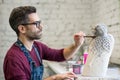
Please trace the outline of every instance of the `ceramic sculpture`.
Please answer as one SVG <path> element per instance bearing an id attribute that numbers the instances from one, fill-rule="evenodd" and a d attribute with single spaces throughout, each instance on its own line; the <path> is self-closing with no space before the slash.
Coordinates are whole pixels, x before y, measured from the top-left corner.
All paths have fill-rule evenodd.
<path id="1" fill-rule="evenodd" d="M 107 26 L 103 24 L 98 24 L 95 28 L 95 33 L 94 33 L 96 37 L 93 39 L 89 46 L 88 53 L 88 55 L 86 63 L 83 68 L 83 70 L 82 75 L 85 76 L 89 76 L 98 77 L 105 76 L 107 71 L 108 66 L 110 57 L 113 49 L 114 43 L 114 39 L 112 35 L 110 34 L 108 34 L 107 30 Z"/>

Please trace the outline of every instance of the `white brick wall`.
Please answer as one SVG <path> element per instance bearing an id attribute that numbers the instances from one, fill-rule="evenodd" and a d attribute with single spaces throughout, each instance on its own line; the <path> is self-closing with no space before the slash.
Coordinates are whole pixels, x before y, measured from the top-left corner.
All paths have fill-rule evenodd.
<path id="1" fill-rule="evenodd" d="M 43 28 L 43 37 L 41 40 L 50 46 L 56 48 L 61 48 L 66 46 L 73 42 L 73 34 L 76 32 L 80 31 L 80 30 L 85 32 L 87 34 L 91 34 L 91 32 L 90 30 L 92 25 L 102 22 L 110 26 L 111 24 L 111 27 L 109 27 L 109 32 L 114 35 L 116 41 L 115 46 L 111 59 L 114 63 L 116 60 L 112 60 L 116 58 L 116 55 L 120 56 L 118 52 L 120 52 L 119 45 L 120 47 L 120 35 L 117 34 L 120 34 L 119 30 L 120 30 L 120 6 L 120 0 L 0 0 L 0 42 L 1 40 L 0 47 L 0 52 L 1 50 L 0 59 L 0 63 L 3 64 L 3 60 L 7 50 L 16 40 L 16 35 L 10 27 L 8 23 L 8 19 L 11 11 L 14 7 L 22 5 L 32 5 L 36 7 L 38 11 L 38 13 L 42 21 L 44 27 Z M 3 78 L 2 65 L 0 65 L 0 80 L 4 79 Z"/>
<path id="2" fill-rule="evenodd" d="M 0 0 L 0 4 L 2 4 L 2 0 Z"/>

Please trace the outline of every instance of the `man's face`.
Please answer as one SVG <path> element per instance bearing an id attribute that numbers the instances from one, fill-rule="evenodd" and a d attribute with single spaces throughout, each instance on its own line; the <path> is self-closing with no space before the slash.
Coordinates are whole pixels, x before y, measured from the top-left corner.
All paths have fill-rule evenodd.
<path id="1" fill-rule="evenodd" d="M 40 24 L 40 20 L 37 14 L 38 13 L 32 13 L 28 15 L 29 21 L 27 25 L 25 26 L 26 30 L 25 34 L 24 34 L 28 40 L 31 40 L 40 39 L 42 34 L 42 26 Z"/>

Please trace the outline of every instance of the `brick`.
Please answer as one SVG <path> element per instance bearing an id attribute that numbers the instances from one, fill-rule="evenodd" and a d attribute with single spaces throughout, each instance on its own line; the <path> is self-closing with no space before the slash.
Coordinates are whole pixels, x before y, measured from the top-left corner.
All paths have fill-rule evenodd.
<path id="1" fill-rule="evenodd" d="M 3 0 L 0 0 L 0 4 L 4 3 L 3 2 Z"/>

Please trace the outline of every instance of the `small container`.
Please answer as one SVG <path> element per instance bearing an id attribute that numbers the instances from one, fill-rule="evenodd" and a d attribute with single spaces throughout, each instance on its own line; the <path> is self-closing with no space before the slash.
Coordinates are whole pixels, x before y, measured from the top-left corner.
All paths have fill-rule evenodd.
<path id="1" fill-rule="evenodd" d="M 76 74 L 81 74 L 81 64 L 73 64 L 73 72 Z"/>
<path id="2" fill-rule="evenodd" d="M 84 61 L 83 63 L 85 64 L 87 59 L 88 53 L 87 52 L 83 54 L 83 60 L 84 58 L 83 62 Z"/>

